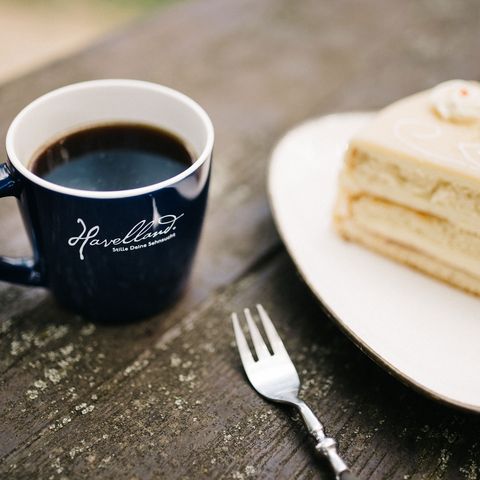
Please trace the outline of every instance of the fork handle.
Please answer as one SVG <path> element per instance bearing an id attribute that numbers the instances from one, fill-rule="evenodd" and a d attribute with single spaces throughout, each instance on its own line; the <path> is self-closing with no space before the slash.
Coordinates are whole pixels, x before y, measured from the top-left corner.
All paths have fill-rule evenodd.
<path id="1" fill-rule="evenodd" d="M 334 438 L 326 437 L 323 426 L 316 416 L 307 404 L 301 400 L 297 400 L 295 404 L 300 412 L 306 426 L 317 443 L 315 447 L 317 452 L 328 460 L 335 474 L 337 480 L 358 480 L 358 478 L 350 472 L 347 466 L 338 453 L 337 448 L 337 443 Z"/>
<path id="2" fill-rule="evenodd" d="M 317 452 L 318 452 L 324 457 L 328 460 L 332 468 L 335 473 L 337 480 L 357 480 L 357 477 L 349 471 L 347 466 L 338 453 L 337 448 L 337 443 L 334 438 L 325 437 L 317 443 L 315 447 Z"/>

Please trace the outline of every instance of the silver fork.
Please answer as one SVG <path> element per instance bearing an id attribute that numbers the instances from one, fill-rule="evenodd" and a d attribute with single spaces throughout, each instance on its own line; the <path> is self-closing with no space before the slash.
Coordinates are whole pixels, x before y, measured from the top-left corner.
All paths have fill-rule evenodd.
<path id="1" fill-rule="evenodd" d="M 248 308 L 244 309 L 244 312 L 252 342 L 258 359 L 255 360 L 240 326 L 238 317 L 236 313 L 232 313 L 232 319 L 236 341 L 242 363 L 249 381 L 258 393 L 270 400 L 295 406 L 299 411 L 308 430 L 317 443 L 315 447 L 318 452 L 329 461 L 337 480 L 357 480 L 357 477 L 352 474 L 337 452 L 337 444 L 335 440 L 325 435 L 323 426 L 309 407 L 298 396 L 300 385 L 300 380 L 294 365 L 289 356 L 279 335 L 265 310 L 261 305 L 257 305 L 258 314 L 261 320 L 273 354 L 271 354 L 256 325 Z"/>

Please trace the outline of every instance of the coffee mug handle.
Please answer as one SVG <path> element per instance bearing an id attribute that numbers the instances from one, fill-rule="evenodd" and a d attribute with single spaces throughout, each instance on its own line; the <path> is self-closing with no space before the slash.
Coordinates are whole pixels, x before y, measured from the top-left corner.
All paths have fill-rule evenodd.
<path id="1" fill-rule="evenodd" d="M 0 255 L 0 280 L 15 283 L 27 285 L 34 285 L 38 286 L 43 285 L 43 281 L 42 276 L 36 268 L 33 258 L 13 258 Z M 0 197 L 13 196 L 17 196 L 19 189 L 19 180 L 15 180 L 12 175 L 7 164 L 0 164 Z"/>

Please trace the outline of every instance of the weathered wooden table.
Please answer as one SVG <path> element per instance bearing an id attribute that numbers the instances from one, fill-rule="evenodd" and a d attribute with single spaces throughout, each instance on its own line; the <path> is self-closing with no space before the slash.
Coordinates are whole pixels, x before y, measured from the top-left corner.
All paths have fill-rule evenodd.
<path id="1" fill-rule="evenodd" d="M 83 52 L 0 87 L 0 125 L 2 137 L 15 113 L 33 98 L 56 87 L 81 80 L 105 77 L 139 78 L 173 86 L 193 96 L 210 112 L 217 130 L 216 156 L 207 222 L 189 291 L 177 305 L 157 317 L 129 326 L 95 326 L 60 309 L 44 290 L 0 284 L 1 348 L 0 433 L 0 478 L 126 478 L 185 478 L 277 479 L 332 478 L 326 464 L 315 458 L 311 444 L 298 418 L 290 411 L 268 403 L 257 396 L 245 380 L 233 342 L 228 313 L 260 301 L 269 309 L 303 377 L 304 395 L 325 422 L 328 431 L 339 439 L 342 454 L 362 478 L 421 479 L 425 478 L 480 479 L 480 418 L 436 403 L 410 390 L 374 364 L 333 325 L 297 274 L 273 227 L 265 190 L 266 169 L 270 150 L 281 133 L 305 118 L 335 111 L 375 108 L 448 78 L 480 78 L 480 4 L 475 0 L 385 2 L 249 0 L 241 1 L 212 0 L 174 5 Z M 0 252 L 18 255 L 29 251 L 14 201 L 0 200 Z"/>

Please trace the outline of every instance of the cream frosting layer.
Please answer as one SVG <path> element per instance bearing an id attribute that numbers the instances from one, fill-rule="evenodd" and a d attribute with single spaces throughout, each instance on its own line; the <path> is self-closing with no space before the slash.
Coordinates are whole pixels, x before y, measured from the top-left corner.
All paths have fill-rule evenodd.
<path id="1" fill-rule="evenodd" d="M 387 107 L 377 114 L 372 121 L 351 140 L 350 149 L 359 149 L 379 158 L 394 158 L 401 162 L 420 168 L 442 172 L 446 175 L 451 175 L 454 182 L 460 179 L 480 187 L 480 122 L 460 123 L 443 119 L 436 114 L 430 99 L 431 91 L 426 91 L 401 100 Z"/>

